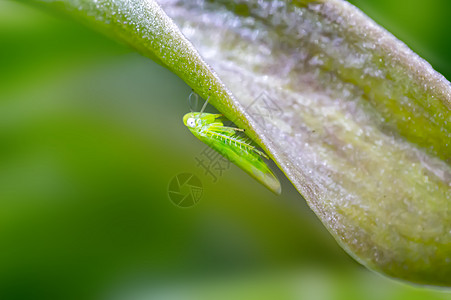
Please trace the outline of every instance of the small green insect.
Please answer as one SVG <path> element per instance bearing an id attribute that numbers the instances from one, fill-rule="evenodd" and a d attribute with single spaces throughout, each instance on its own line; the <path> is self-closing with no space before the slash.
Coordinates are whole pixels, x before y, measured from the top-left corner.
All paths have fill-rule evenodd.
<path id="1" fill-rule="evenodd" d="M 185 114 L 183 118 L 183 122 L 194 135 L 200 140 L 218 152 L 229 160 L 234 163 L 269 189 L 279 195 L 281 192 L 281 186 L 279 181 L 268 166 L 261 157 L 268 159 L 268 156 L 250 143 L 250 140 L 237 135 L 237 132 L 244 132 L 244 129 L 229 127 L 224 126 L 222 119 L 224 118 L 222 114 L 212 114 L 203 112 L 208 102 L 209 97 L 199 113 L 193 112 Z"/>

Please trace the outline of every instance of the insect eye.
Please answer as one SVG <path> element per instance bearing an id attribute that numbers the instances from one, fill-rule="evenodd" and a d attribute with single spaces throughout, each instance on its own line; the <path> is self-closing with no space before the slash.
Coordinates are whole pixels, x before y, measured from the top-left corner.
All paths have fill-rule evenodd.
<path id="1" fill-rule="evenodd" d="M 196 126 L 196 122 L 195 122 L 194 118 L 189 118 L 187 121 L 187 125 L 190 127 L 194 127 Z"/>

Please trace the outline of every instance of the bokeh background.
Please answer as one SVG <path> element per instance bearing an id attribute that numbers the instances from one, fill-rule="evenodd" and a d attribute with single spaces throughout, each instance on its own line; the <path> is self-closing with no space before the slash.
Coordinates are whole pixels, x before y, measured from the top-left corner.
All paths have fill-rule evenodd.
<path id="1" fill-rule="evenodd" d="M 172 73 L 148 59 L 68 18 L 20 3 L 1 0 L 0 5 L 0 299 L 100 299 L 111 300 L 181 299 L 451 299 L 451 294 L 441 290 L 410 286 L 378 275 L 360 266 L 343 251 L 307 206 L 302 198 L 279 171 L 283 189 L 282 196 L 276 197 L 235 166 L 226 169 L 216 182 L 196 163 L 205 146 L 191 135 L 181 122 L 182 116 L 190 110 L 187 98 L 191 89 Z M 352 2 L 415 50 L 447 78 L 451 80 L 451 2 L 447 0 L 353 0 Z M 173 205 L 168 196 L 168 185 L 173 177 L 185 171 L 196 175 L 203 184 L 202 198 L 195 207 L 183 209 Z"/>

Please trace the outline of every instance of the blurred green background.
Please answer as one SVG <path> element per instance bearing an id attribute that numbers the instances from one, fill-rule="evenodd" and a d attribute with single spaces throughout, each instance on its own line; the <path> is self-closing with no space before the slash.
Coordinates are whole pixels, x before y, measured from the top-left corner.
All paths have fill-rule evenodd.
<path id="1" fill-rule="evenodd" d="M 409 286 L 368 271 L 349 257 L 336 243 L 281 172 L 276 173 L 282 180 L 282 196 L 276 197 L 235 166 L 231 166 L 215 181 L 196 163 L 205 146 L 189 133 L 180 120 L 190 109 L 187 99 L 191 89 L 179 78 L 155 63 L 71 20 L 16 2 L 0 1 L 0 299 L 102 299 L 120 300 L 172 299 L 451 299 L 451 294 L 441 291 Z M 451 1 L 356 0 L 352 2 L 410 46 L 450 80 L 451 76 L 450 12 Z M 199 176 L 204 188 L 201 200 L 194 208 L 182 209 L 172 204 L 168 196 L 168 185 L 172 178 L 183 171 Z"/>

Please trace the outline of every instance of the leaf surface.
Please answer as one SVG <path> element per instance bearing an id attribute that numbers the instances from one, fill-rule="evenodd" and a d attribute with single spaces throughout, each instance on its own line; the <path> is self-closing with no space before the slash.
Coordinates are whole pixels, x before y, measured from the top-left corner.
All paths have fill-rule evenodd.
<path id="1" fill-rule="evenodd" d="M 75 0 L 59 1 L 47 0 L 38 3 L 61 9 L 111 36 L 129 45 L 173 71 L 205 98 L 211 94 L 210 102 L 243 129 L 269 153 L 336 239 L 353 257 L 366 266 L 389 276 L 421 284 L 451 286 L 451 90 L 449 82 L 403 44 L 350 4 L 341 0 L 307 1 L 229 1 L 127 0 Z"/>

